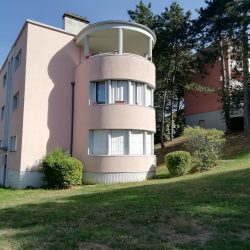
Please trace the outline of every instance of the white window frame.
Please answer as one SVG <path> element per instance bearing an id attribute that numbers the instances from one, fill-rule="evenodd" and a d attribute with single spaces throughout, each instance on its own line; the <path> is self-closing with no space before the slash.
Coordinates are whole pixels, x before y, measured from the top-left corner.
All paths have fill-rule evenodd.
<path id="1" fill-rule="evenodd" d="M 128 104 L 129 102 L 129 81 L 127 80 L 110 80 L 108 84 L 109 92 L 109 99 L 108 103 L 110 104 L 114 104 L 121 103 Z M 121 84 L 125 84 L 125 89 L 123 93 L 123 99 L 122 101 L 119 97 L 119 85 Z M 111 95 L 115 94 L 114 95 L 114 96 Z M 114 89 L 113 87 L 114 85 Z M 113 92 L 114 90 L 114 94 Z M 115 100 L 112 100 L 113 99 Z"/>
<path id="2" fill-rule="evenodd" d="M 153 132 L 141 130 L 136 130 L 118 129 L 114 129 L 110 130 L 107 129 L 102 131 L 106 131 L 106 141 L 105 146 L 106 144 L 106 149 L 105 153 L 99 154 L 94 153 L 94 147 L 93 143 L 94 137 L 93 139 L 94 132 L 95 130 L 90 130 L 89 133 L 89 140 L 88 153 L 89 155 L 98 156 L 127 156 L 138 156 L 149 155 L 153 155 L 154 140 L 154 136 Z M 123 143 L 123 153 L 112 153 L 112 133 L 114 133 L 114 131 L 123 131 L 124 135 Z M 138 132 L 142 137 L 142 147 L 140 151 L 141 152 L 134 152 L 133 153 L 131 144 L 132 140 L 132 134 Z M 151 145 L 150 154 L 147 148 L 147 140 L 146 142 L 147 135 L 151 135 Z"/>

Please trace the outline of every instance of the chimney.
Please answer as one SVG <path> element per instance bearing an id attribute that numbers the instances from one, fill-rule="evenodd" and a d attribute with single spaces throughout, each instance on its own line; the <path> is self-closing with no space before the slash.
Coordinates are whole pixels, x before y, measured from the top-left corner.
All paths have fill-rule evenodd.
<path id="1" fill-rule="evenodd" d="M 66 32 L 76 35 L 84 28 L 89 25 L 89 22 L 86 17 L 83 17 L 72 13 L 66 12 L 63 15 L 63 27 Z"/>

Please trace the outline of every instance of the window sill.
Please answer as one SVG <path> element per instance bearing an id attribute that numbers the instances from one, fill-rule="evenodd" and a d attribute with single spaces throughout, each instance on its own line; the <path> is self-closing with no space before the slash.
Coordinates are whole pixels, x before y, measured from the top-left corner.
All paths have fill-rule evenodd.
<path id="1" fill-rule="evenodd" d="M 91 107 L 91 106 L 95 107 L 100 106 L 108 106 L 123 105 L 130 106 L 139 107 L 153 109 L 155 108 L 152 106 L 145 106 L 137 104 L 130 104 L 123 102 L 122 103 L 118 103 L 102 104 L 92 104 L 88 105 Z"/>

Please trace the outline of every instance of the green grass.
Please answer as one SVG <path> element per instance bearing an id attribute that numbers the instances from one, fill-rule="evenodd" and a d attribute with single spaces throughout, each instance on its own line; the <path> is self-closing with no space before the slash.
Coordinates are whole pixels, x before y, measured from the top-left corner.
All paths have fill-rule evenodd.
<path id="1" fill-rule="evenodd" d="M 0 189 L 0 249 L 110 249 L 250 249 L 250 153 L 243 153 L 228 160 L 223 161 L 219 167 L 205 173 L 194 174 L 176 178 L 169 178 L 166 168 L 162 166 L 158 168 L 158 179 L 140 183 L 112 185 L 90 185 L 68 190 L 16 190 Z"/>

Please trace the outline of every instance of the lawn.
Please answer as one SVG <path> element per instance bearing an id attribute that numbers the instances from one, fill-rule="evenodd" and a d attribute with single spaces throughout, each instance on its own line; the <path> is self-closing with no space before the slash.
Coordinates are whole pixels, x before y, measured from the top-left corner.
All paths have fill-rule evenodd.
<path id="1" fill-rule="evenodd" d="M 16 190 L 0 189 L 0 249 L 107 249 L 242 249 L 250 249 L 250 153 L 241 153 L 226 159 L 216 169 L 200 174 L 194 174 L 176 178 L 169 178 L 165 166 L 158 167 L 157 179 L 139 183 L 112 185 L 90 185 L 68 190 L 47 190 L 43 189 L 29 190 Z"/>

